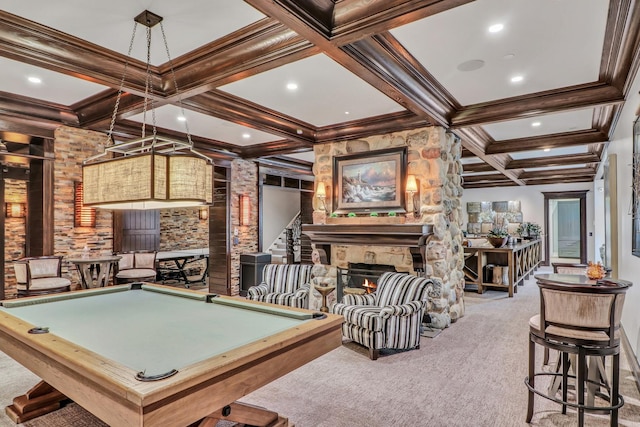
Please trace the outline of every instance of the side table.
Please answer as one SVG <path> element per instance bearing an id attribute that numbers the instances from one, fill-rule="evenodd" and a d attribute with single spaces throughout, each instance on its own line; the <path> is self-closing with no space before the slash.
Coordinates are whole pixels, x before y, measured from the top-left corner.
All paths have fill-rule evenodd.
<path id="1" fill-rule="evenodd" d="M 320 310 L 323 312 L 328 312 L 327 300 L 327 296 L 332 292 L 335 290 L 335 286 L 330 286 L 314 285 L 315 290 L 317 290 L 322 296 L 322 306 Z"/>

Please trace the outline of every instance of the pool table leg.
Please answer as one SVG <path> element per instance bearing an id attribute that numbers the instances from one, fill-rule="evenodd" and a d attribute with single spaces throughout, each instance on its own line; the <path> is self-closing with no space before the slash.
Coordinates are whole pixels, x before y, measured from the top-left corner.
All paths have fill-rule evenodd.
<path id="1" fill-rule="evenodd" d="M 62 402 L 70 400 L 65 395 L 61 393 L 44 381 L 41 381 L 23 395 L 14 398 L 12 405 L 5 407 L 6 414 L 16 423 L 22 423 L 26 421 L 54 411 L 61 407 Z"/>
<path id="2" fill-rule="evenodd" d="M 238 402 L 234 402 L 207 416 L 200 422 L 199 427 L 213 427 L 221 420 L 226 420 L 248 425 L 262 427 L 282 425 L 275 422 L 279 420 L 277 413 L 260 407 Z M 285 426 L 288 424 L 281 424 Z"/>

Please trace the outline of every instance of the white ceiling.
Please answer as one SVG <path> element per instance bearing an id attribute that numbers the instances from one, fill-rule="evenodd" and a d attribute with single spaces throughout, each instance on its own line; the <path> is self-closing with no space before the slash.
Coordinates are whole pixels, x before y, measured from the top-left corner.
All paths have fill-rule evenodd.
<path id="1" fill-rule="evenodd" d="M 393 36 L 463 105 L 467 105 L 596 81 L 600 65 L 609 0 L 478 0 L 392 30 Z M 50 0 L 0 0 L 1 9 L 124 54 L 128 48 L 135 16 L 146 9 L 165 17 L 163 22 L 172 59 L 265 17 L 261 13 L 240 0 L 113 0 L 109 1 L 57 0 L 54 5 Z M 347 121 L 404 110 L 401 106 L 324 55 L 320 54 L 225 85 L 219 89 L 315 126 L 328 126 Z M 0 90 L 64 105 L 70 105 L 107 88 L 69 76 L 0 58 Z M 496 141 L 591 128 L 593 110 L 589 109 L 493 124 L 483 127 Z M 190 133 L 203 137 L 242 146 L 278 140 L 278 136 L 186 110 Z M 156 119 L 158 126 L 181 131 L 185 128 L 176 118 L 181 112 L 177 107 L 166 106 L 158 109 Z M 152 30 L 152 63 L 157 65 L 168 62 L 157 25 Z M 144 27 L 138 26 L 133 56 L 141 60 L 145 57 Z M 483 61 L 483 67 L 473 71 L 459 71 L 459 64 L 473 60 Z M 538 151 L 513 153 L 516 159 L 559 154 L 555 149 L 545 154 Z M 38 86 L 30 85 L 25 78 L 31 75 L 39 75 L 44 82 Z M 501 22 L 505 27 L 500 33 L 488 33 L 488 26 Z M 296 158 L 313 161 L 313 153 L 291 155 Z M 294 92 L 285 89 L 288 82 L 297 82 L 298 90 Z M 514 84 L 509 79 L 518 73 L 524 77 L 522 82 Z M 567 148 L 565 152 L 586 152 L 586 147 Z M 531 127 L 533 121 L 542 122 L 538 128 Z M 250 139 L 243 138 L 242 133 L 250 133 Z M 128 119 L 142 121 L 138 115 Z"/>

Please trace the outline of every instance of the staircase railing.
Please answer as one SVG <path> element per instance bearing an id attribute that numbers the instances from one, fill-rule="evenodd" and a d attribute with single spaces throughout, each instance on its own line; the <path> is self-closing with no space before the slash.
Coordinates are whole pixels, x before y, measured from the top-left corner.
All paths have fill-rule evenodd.
<path id="1" fill-rule="evenodd" d="M 300 258 L 300 248 L 301 226 L 302 222 L 300 212 L 298 212 L 291 220 L 278 236 L 272 244 L 268 247 L 267 252 L 272 253 L 277 247 L 278 242 L 284 237 L 285 249 L 285 262 L 288 264 L 299 262 Z"/>

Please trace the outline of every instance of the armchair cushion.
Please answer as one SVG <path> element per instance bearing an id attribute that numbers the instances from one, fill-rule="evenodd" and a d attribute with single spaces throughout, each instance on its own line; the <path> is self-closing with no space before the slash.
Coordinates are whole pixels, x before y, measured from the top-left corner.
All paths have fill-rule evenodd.
<path id="1" fill-rule="evenodd" d="M 288 264 L 269 264 L 264 267 L 263 274 L 263 281 L 259 285 L 248 288 L 247 298 L 253 300 L 264 302 L 301 308 L 308 308 L 312 265 Z"/>

